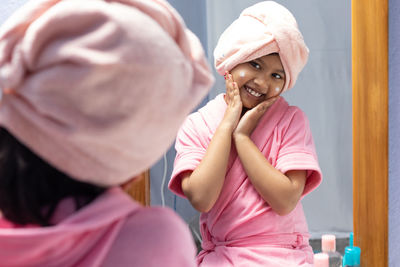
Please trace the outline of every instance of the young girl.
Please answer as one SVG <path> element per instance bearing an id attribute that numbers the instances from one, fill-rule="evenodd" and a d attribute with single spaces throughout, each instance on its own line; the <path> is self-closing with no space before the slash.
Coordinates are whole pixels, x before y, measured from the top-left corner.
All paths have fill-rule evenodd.
<path id="1" fill-rule="evenodd" d="M 120 187 L 149 167 L 161 156 L 175 138 L 176 132 L 186 116 L 205 96 L 213 81 L 199 41 L 185 26 L 179 14 L 163 0 L 83 1 L 79 0 L 32 0 L 18 10 L 0 27 L 0 86 L 2 93 L 0 101 L 0 266 L 68 267 L 73 266 L 91 267 L 98 266 L 149 266 L 194 267 L 196 250 L 187 225 L 170 209 L 152 207 L 146 208 L 133 201 Z"/>
<path id="2" fill-rule="evenodd" d="M 307 61 L 308 51 L 293 15 L 285 7 L 267 0 L 245 9 L 237 20 L 230 25 L 221 36 L 214 52 L 216 69 L 221 74 L 225 74 L 226 84 L 226 94 L 219 95 L 196 113 L 190 115 L 178 133 L 176 144 L 177 153 L 169 188 L 177 194 L 188 199 L 194 207 L 201 212 L 200 227 L 202 238 L 202 250 L 198 256 L 198 262 L 201 267 L 256 266 L 313 266 L 313 253 L 308 241 L 309 237 L 306 221 L 300 200 L 318 186 L 321 181 L 321 174 L 307 118 L 299 108 L 290 105 L 280 96 L 281 92 L 293 87 L 299 73 Z"/>

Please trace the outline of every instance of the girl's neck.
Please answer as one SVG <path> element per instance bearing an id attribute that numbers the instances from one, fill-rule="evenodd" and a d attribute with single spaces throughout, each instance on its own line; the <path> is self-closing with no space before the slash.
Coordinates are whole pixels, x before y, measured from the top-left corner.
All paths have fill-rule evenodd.
<path id="1" fill-rule="evenodd" d="M 244 114 L 249 110 L 250 110 L 250 109 L 243 107 L 242 110 L 241 116 L 242 118 Z"/>

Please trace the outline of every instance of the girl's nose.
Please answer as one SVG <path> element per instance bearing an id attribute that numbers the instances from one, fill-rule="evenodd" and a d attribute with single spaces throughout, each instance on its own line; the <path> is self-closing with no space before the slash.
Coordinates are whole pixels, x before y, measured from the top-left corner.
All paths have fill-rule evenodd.
<path id="1" fill-rule="evenodd" d="M 259 75 L 254 79 L 254 83 L 258 86 L 258 91 L 259 89 L 261 94 L 262 93 L 266 94 L 268 92 L 270 85 L 270 79 L 264 75 Z"/>

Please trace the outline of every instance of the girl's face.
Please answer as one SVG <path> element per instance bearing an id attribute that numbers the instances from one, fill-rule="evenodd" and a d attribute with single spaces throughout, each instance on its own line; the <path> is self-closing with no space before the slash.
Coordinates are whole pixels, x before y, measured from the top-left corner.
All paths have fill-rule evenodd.
<path id="1" fill-rule="evenodd" d="M 285 74 L 279 55 L 274 53 L 256 59 L 251 61 L 239 64 L 230 71 L 233 77 L 233 79 L 238 85 L 242 102 L 244 108 L 250 109 L 262 102 L 272 97 L 280 94 L 285 83 Z"/>

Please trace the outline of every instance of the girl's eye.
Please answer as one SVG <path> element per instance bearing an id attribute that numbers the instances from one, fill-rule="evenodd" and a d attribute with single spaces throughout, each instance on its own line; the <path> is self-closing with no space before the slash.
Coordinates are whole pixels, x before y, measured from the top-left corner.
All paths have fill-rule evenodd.
<path id="1" fill-rule="evenodd" d="M 250 61 L 249 63 L 255 68 L 257 69 L 261 69 L 261 67 L 258 63 L 254 61 Z"/>
<path id="2" fill-rule="evenodd" d="M 273 72 L 272 76 L 277 79 L 282 79 L 282 76 L 280 74 L 274 73 Z"/>

